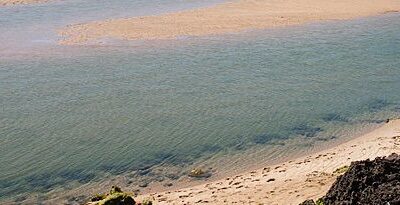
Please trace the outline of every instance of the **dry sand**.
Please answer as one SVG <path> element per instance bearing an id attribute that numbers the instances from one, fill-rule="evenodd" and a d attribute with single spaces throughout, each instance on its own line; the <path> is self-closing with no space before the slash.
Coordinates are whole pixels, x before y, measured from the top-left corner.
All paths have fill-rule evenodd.
<path id="1" fill-rule="evenodd" d="M 0 6 L 10 6 L 15 5 L 26 4 L 41 3 L 49 1 L 47 0 L 0 0 Z"/>
<path id="2" fill-rule="evenodd" d="M 308 22 L 324 20 L 335 20 L 348 19 L 381 14 L 391 12 L 396 12 L 400 10 L 400 0 L 292 0 L 243 0 L 239 1 L 224 3 L 206 8 L 195 9 L 155 16 L 149 16 L 110 20 L 73 25 L 69 25 L 58 32 L 65 38 L 59 42 L 62 44 L 82 44 L 88 41 L 104 38 L 112 38 L 132 40 L 139 39 L 172 39 L 181 36 L 198 36 L 243 31 L 251 29 L 262 29 L 271 27 L 302 24 Z"/>
<path id="3" fill-rule="evenodd" d="M 139 196 L 138 199 L 152 198 L 158 204 L 249 204 L 298 204 L 307 199 L 316 199 L 324 195 L 335 180 L 339 174 L 334 172 L 339 168 L 349 164 L 353 161 L 369 159 L 373 159 L 379 156 L 386 156 L 392 153 L 400 153 L 400 120 L 394 120 L 369 133 L 337 146 L 314 154 L 269 167 L 265 167 L 260 169 L 208 183 L 191 187 L 168 192 L 162 192 Z"/>

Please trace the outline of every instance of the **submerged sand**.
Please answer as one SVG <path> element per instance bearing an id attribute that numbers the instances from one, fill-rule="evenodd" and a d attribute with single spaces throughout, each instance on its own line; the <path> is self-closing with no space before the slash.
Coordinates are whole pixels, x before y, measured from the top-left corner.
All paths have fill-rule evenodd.
<path id="1" fill-rule="evenodd" d="M 386 156 L 392 153 L 400 153 L 400 120 L 394 120 L 369 133 L 337 146 L 308 156 L 295 159 L 274 166 L 266 167 L 212 182 L 188 188 L 181 189 L 174 191 L 154 193 L 146 195 L 140 196 L 139 199 L 150 198 L 157 202 L 154 204 L 267 204 L 298 204 L 307 199 L 316 199 L 326 194 L 329 188 L 341 173 L 335 172 L 338 168 L 348 165 L 353 161 L 369 159 L 373 159 L 379 156 Z"/>
<path id="2" fill-rule="evenodd" d="M 47 0 L 0 0 L 0 6 L 10 6 L 15 5 L 26 4 L 41 3 L 49 1 Z"/>
<path id="3" fill-rule="evenodd" d="M 181 36 L 199 36 L 243 31 L 251 29 L 262 29 L 272 27 L 302 24 L 308 22 L 324 20 L 337 20 L 376 15 L 389 12 L 395 12 L 400 10 L 400 0 L 285 0 L 242 0 L 233 2 L 225 3 L 206 8 L 195 9 L 160 15 L 108 20 L 74 25 L 70 25 L 60 30 L 59 34 L 65 38 L 59 42 L 62 44 L 81 44 L 93 40 L 104 38 L 111 38 L 131 40 L 140 39 L 172 39 Z"/>
<path id="4" fill-rule="evenodd" d="M 163 187 L 160 183 L 150 184 L 150 188 L 147 193 L 134 198 L 139 201 L 150 199 L 159 205 L 204 204 L 281 204 L 296 205 L 307 199 L 316 199 L 326 194 L 328 190 L 336 179 L 342 173 L 334 172 L 339 168 L 350 165 L 351 162 L 385 156 L 395 153 L 400 154 L 400 119 L 388 122 L 368 133 L 341 144 L 303 157 L 291 158 L 284 162 L 255 169 L 250 169 L 240 174 L 230 175 L 215 180 L 201 179 L 193 186 L 193 180 L 181 180 L 178 186 L 169 187 Z M 41 204 L 78 204 L 88 200 L 90 195 L 103 192 L 113 185 L 123 185 L 122 181 L 115 179 L 107 182 L 88 184 L 72 190 L 55 190 L 47 195 Z M 38 199 L 33 195 L 20 202 L 24 204 L 36 204 Z M 138 187 L 123 187 L 123 191 L 132 192 Z M 13 201 L 7 201 L 3 204 L 17 204 Z"/>

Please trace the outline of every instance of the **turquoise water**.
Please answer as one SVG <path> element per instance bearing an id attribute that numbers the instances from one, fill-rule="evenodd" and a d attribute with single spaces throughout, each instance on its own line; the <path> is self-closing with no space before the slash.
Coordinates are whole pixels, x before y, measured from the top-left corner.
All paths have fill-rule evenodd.
<path id="1" fill-rule="evenodd" d="M 113 42 L 104 46 L 67 48 L 55 46 L 55 36 L 44 30 L 41 37 L 50 41 L 36 43 L 32 36 L 22 42 L 31 42 L 17 48 L 29 51 L 22 55 L 16 55 L 14 50 L 8 50 L 0 62 L 0 196 L 7 198 L 21 193 L 44 192 L 73 181 L 83 184 L 99 180 L 103 175 L 116 175 L 161 164 L 183 166 L 200 162 L 208 157 L 227 152 L 242 153 L 254 147 L 261 148 L 277 142 L 283 142 L 281 152 L 291 152 L 284 145 L 285 140 L 296 138 L 326 140 L 343 137 L 334 128 L 345 124 L 378 123 L 387 118 L 400 116 L 400 14 L 392 14 L 381 16 L 348 21 L 317 23 L 294 27 L 244 33 L 181 39 L 170 41 Z M 19 18 L 29 18 L 25 12 L 9 18 L 1 14 L 2 30 Z M 57 18 L 46 23 L 43 27 L 52 28 L 64 22 L 61 12 Z M 57 9 L 67 3 L 61 2 L 37 7 Z M 91 20 L 104 17 L 95 11 L 86 18 Z M 33 24 L 43 21 L 42 17 L 33 18 Z M 16 41 L 9 44 L 10 48 L 22 43 Z M 28 12 L 29 7 L 16 7 Z M 15 34 L 15 40 L 25 35 Z M 125 8 L 122 3 L 115 10 Z M 194 1 L 188 7 L 200 4 Z M 143 1 L 138 4 L 152 5 Z M 40 36 L 41 31 L 33 32 Z M 78 21 L 76 17 L 69 21 Z"/>

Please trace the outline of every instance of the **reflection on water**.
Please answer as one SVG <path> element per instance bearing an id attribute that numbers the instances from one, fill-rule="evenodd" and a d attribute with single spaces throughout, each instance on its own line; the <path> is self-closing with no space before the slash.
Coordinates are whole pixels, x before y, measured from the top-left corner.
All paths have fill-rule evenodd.
<path id="1" fill-rule="evenodd" d="M 285 147 L 284 140 L 303 138 L 313 141 L 326 141 L 342 137 L 343 125 L 366 123 L 376 123 L 391 116 L 399 116 L 400 61 L 398 49 L 400 45 L 400 14 L 343 22 L 333 22 L 250 33 L 192 38 L 164 42 L 157 47 L 150 42 L 128 43 L 124 46 L 114 45 L 84 48 L 59 48 L 53 45 L 54 52 L 21 58 L 5 58 L 0 63 L 0 101 L 1 105 L 0 126 L 0 195 L 6 197 L 25 192 L 43 191 L 74 181 L 85 183 L 98 179 L 104 173 L 118 174 L 160 164 L 180 165 L 199 162 L 209 156 L 224 153 L 244 153 L 251 148 L 263 149 L 274 143 L 281 146 L 270 156 L 263 156 L 265 160 L 290 152 L 292 148 Z"/>

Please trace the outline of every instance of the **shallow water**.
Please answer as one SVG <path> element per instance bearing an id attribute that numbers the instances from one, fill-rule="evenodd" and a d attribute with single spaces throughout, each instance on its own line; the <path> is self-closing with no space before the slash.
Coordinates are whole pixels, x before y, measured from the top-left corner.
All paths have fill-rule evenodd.
<path id="1" fill-rule="evenodd" d="M 42 36 L 48 43 L 34 43 L 18 48 L 31 53 L 15 57 L 9 49 L 0 62 L 0 196 L 7 197 L 26 192 L 45 191 L 72 181 L 83 183 L 94 181 L 105 175 L 115 175 L 160 164 L 182 165 L 200 162 L 210 156 L 228 152 L 241 153 L 254 147 L 258 148 L 289 139 L 300 138 L 326 140 L 343 137 L 339 128 L 349 124 L 378 123 L 387 118 L 400 116 L 400 34 L 400 14 L 392 14 L 381 16 L 348 21 L 317 23 L 301 26 L 246 33 L 162 41 L 111 42 L 105 46 L 77 47 L 59 47 L 54 44 L 56 38 L 46 30 Z M 66 17 L 69 11 L 86 9 L 73 7 L 66 11 L 63 6 L 69 8 L 65 2 L 37 6 L 50 12 L 60 9 L 51 21 L 46 23 L 45 28 L 52 28 L 67 22 L 77 22 L 77 17 Z M 9 19 L 1 14 L 1 29 L 22 17 L 21 31 L 26 17 L 39 15 L 31 21 L 40 24 L 44 17 L 29 10 L 31 6 L 14 8 L 27 11 L 21 16 L 16 15 Z M 127 9 L 117 15 L 102 8 L 83 18 L 91 20 L 109 16 L 124 16 L 128 10 L 125 6 L 137 7 L 122 1 L 115 7 Z M 292 150 L 282 146 L 273 157 Z M 189 6 L 198 6 L 198 2 L 193 1 Z M 139 5 L 151 3 L 137 1 Z M 92 9 L 93 2 L 85 8 Z M 171 6 L 182 2 L 175 1 Z M 16 35 L 16 39 L 25 35 Z"/>
<path id="2" fill-rule="evenodd" d="M 222 2 L 222 0 L 150 0 L 116 0 L 112 1 L 104 0 L 57 0 L 42 4 L 25 5 L 10 7 L 0 7 L 0 37 L 1 41 L 0 48 L 0 55 L 4 52 L 9 53 L 21 52 L 22 49 L 33 48 L 37 49 L 38 46 L 46 46 L 53 45 L 59 38 L 57 35 L 57 30 L 64 27 L 69 24 L 73 24 L 82 23 L 90 21 L 101 20 L 112 18 L 121 18 L 148 15 L 153 15 L 177 11 L 181 10 L 207 6 Z"/>

